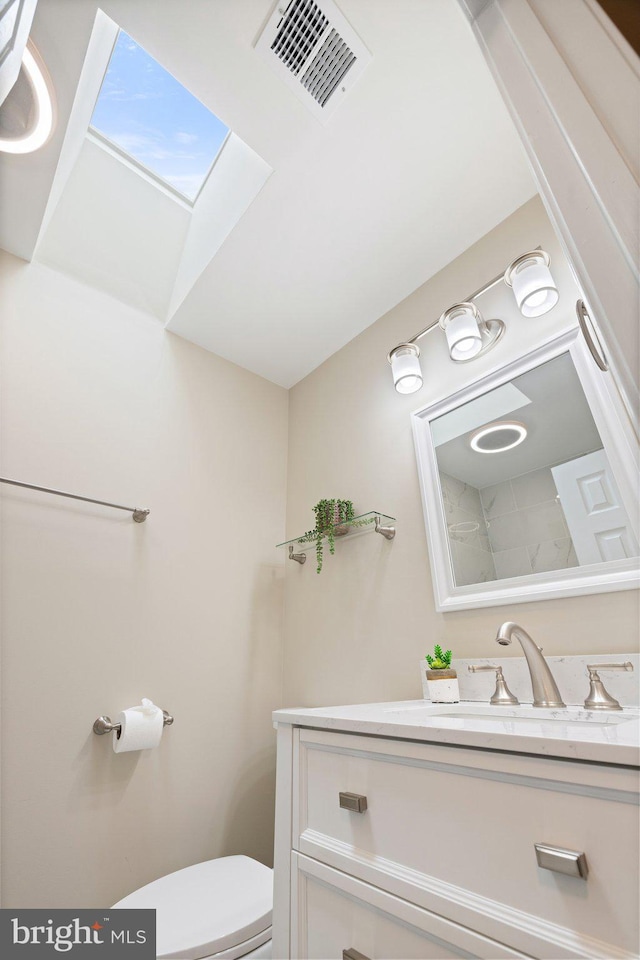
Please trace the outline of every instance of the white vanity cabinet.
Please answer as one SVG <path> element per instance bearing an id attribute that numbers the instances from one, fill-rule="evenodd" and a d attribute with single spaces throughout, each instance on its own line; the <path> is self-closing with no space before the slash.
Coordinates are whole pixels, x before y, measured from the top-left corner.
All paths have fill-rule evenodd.
<path id="1" fill-rule="evenodd" d="M 313 859 L 293 853 L 295 919 L 292 926 L 291 956 L 324 960 L 346 956 L 350 960 L 375 957 L 390 960 L 444 960 L 473 957 L 507 958 L 527 956 L 503 945 L 344 873 L 332 869 Z M 357 948 L 344 946 L 357 943 Z"/>
<path id="2" fill-rule="evenodd" d="M 374 734 L 320 728 L 317 717 L 308 728 L 287 720 L 283 711 L 276 715 L 278 734 L 278 762 L 273 940 L 275 960 L 291 958 L 398 960 L 459 957 L 600 958 L 632 958 L 638 955 L 638 771 L 632 767 L 461 746 L 416 739 L 415 728 L 408 739 Z M 556 849 L 585 853 L 588 877 L 571 876 L 538 866 L 535 843 L 551 846 L 551 866 L 564 868 L 566 861 Z"/>

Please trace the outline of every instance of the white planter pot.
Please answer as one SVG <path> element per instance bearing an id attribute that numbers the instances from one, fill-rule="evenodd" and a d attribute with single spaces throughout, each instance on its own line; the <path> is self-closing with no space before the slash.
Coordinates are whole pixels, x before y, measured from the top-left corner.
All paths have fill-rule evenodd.
<path id="1" fill-rule="evenodd" d="M 455 670 L 426 670 L 427 684 L 427 691 L 432 702 L 435 703 L 456 703 L 460 701 L 459 685 Z"/>

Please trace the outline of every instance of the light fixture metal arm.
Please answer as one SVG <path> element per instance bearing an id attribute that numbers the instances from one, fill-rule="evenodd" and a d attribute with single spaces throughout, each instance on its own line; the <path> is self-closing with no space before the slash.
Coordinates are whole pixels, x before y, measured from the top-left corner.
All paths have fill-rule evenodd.
<path id="1" fill-rule="evenodd" d="M 505 271 L 503 271 L 469 295 L 464 297 L 461 302 L 471 302 L 486 293 L 505 279 Z M 408 343 L 415 343 L 423 337 L 435 329 L 440 327 L 440 319 L 434 321 L 424 328 L 418 333 L 404 342 Z M 511 266 L 526 257 L 526 253 L 512 262 Z M 534 249 L 539 250 L 543 249 L 539 245 Z"/>
<path id="2" fill-rule="evenodd" d="M 463 298 L 463 302 L 471 302 L 476 298 L 491 289 L 504 279 L 504 272 L 503 272 L 470 295 Z M 415 343 L 427 334 L 436 329 L 442 329 L 440 318 L 434 321 L 418 333 L 406 341 L 408 343 Z"/>

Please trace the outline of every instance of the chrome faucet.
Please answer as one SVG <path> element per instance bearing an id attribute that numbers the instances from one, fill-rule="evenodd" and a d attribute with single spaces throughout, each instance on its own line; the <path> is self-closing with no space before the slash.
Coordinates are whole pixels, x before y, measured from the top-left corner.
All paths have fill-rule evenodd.
<path id="1" fill-rule="evenodd" d="M 543 655 L 542 651 L 524 629 L 514 622 L 504 622 L 499 629 L 496 638 L 497 644 L 508 645 L 512 642 L 512 638 L 514 634 L 519 641 L 526 659 L 530 674 L 533 694 L 533 707 L 566 707 L 561 696 L 548 664 Z"/>

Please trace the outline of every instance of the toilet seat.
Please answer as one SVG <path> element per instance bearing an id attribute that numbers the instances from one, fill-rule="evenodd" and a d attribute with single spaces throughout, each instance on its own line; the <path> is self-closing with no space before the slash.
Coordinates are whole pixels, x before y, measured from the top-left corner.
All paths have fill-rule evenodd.
<path id="1" fill-rule="evenodd" d="M 158 960 L 200 960 L 221 954 L 230 960 L 241 957 L 270 939 L 273 892 L 273 873 L 271 869 L 246 856 L 231 856 L 202 862 L 167 875 L 146 885 L 114 904 L 114 909 L 155 908 L 157 921 L 156 952 Z"/>
<path id="2" fill-rule="evenodd" d="M 230 949 L 202 958 L 198 960 L 241 960 L 255 958 L 259 957 L 272 959 L 271 943 L 272 929 L 270 926 L 268 930 L 248 941 L 244 941 Z"/>

